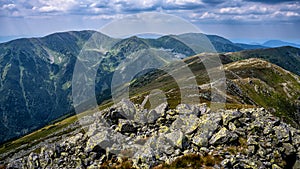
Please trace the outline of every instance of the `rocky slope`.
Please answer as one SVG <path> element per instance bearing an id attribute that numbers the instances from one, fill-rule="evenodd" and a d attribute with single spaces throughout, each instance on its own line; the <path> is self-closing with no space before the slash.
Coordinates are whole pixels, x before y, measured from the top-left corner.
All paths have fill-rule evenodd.
<path id="1" fill-rule="evenodd" d="M 63 135 L 57 141 L 45 140 L 37 149 L 16 154 L 12 157 L 5 160 L 8 164 L 6 168 L 116 168 L 121 167 L 126 168 L 198 168 L 203 167 L 224 168 L 300 168 L 300 131 L 283 122 L 262 108 L 257 108 L 234 110 L 221 110 L 211 111 L 207 105 L 192 105 L 180 104 L 174 109 L 169 109 L 168 104 L 164 103 L 151 110 L 144 109 L 141 105 L 136 105 L 126 99 L 117 104 L 106 109 L 84 117 L 70 126 L 78 129 L 73 132 Z"/>
<path id="2" fill-rule="evenodd" d="M 110 89 L 112 76 L 118 65 L 128 58 L 132 59 L 146 56 L 143 61 L 148 64 L 143 67 L 150 65 L 164 65 L 175 59 L 181 59 L 202 52 L 212 51 L 223 52 L 234 52 L 246 49 L 262 48 L 262 46 L 252 46 L 240 44 L 236 44 L 224 38 L 218 36 L 193 33 L 178 35 L 171 35 L 165 36 L 155 39 L 145 39 L 136 37 L 132 37 L 124 39 L 115 39 L 94 31 L 74 31 L 68 32 L 57 33 L 40 38 L 19 39 L 5 43 L 0 44 L 0 93 L 3 97 L 0 98 L 1 105 L 0 106 L 1 117 L 0 130 L 0 143 L 9 139 L 23 135 L 44 126 L 57 118 L 69 116 L 74 114 L 73 102 L 71 92 L 73 71 L 77 59 L 83 61 L 84 70 L 97 72 L 95 92 L 99 103 L 111 97 Z M 297 62 L 291 62 L 296 64 L 296 66 L 282 66 L 289 70 L 293 68 L 297 70 Z M 296 50 L 288 49 L 280 53 L 289 52 L 294 55 Z M 87 58 L 80 55 L 86 51 L 91 56 Z M 82 98 L 83 103 L 90 98 Z M 88 60 L 95 57 L 99 58 L 95 60 Z M 99 64 L 98 67 L 94 67 L 95 63 Z M 277 54 L 274 58 L 280 58 Z M 210 41 L 212 45 L 206 43 Z M 279 53 L 283 49 L 278 49 Z M 274 59 L 270 59 L 276 63 Z M 149 59 L 152 63 L 148 63 Z M 20 124 L 17 126 L 13 124 Z"/>
<path id="3" fill-rule="evenodd" d="M 219 56 L 223 64 L 223 67 L 226 79 L 226 91 L 217 93 L 226 99 L 226 107 L 231 108 L 239 108 L 252 106 L 263 107 L 267 109 L 275 115 L 282 118 L 286 122 L 298 128 L 300 123 L 300 99 L 300 77 L 271 63 L 261 59 L 254 58 L 233 62 L 228 56 L 221 54 L 214 54 Z M 154 71 L 133 81 L 131 85 L 131 94 L 134 100 L 138 103 L 142 103 L 145 94 L 149 94 L 151 90 L 159 89 L 165 92 L 168 101 L 174 109 L 180 101 L 179 99 L 182 92 L 176 85 L 177 82 L 169 75 L 161 71 Z M 207 71 L 214 72 L 215 67 L 210 70 L 206 70 L 201 59 L 208 54 L 201 54 L 196 56 L 184 59 L 184 61 L 193 72 L 197 81 L 198 87 L 200 94 L 195 97 L 200 97 L 201 103 L 205 102 L 209 104 L 211 101 L 211 85 L 218 82 L 211 82 L 209 77 Z M 178 66 L 173 66 L 173 70 L 176 71 Z"/>
<path id="4" fill-rule="evenodd" d="M 176 37 L 172 36 L 166 36 L 156 39 L 144 39 L 136 37 L 132 37 L 125 39 L 115 39 L 94 31 L 72 31 L 53 34 L 40 38 L 17 39 L 9 42 L 0 44 L 0 94 L 2 97 L 0 99 L 0 143 L 12 138 L 21 136 L 44 126 L 57 118 L 69 116 L 74 114 L 72 98 L 72 79 L 74 67 L 77 59 L 82 61 L 84 70 L 93 71 L 97 68 L 96 87 L 97 101 L 101 102 L 110 98 L 110 89 L 106 86 L 110 86 L 112 75 L 118 65 L 125 59 L 129 57 L 138 57 L 144 55 L 155 57 L 159 55 L 164 55 L 164 61 L 157 59 L 153 64 L 158 65 L 162 65 L 173 59 L 184 58 L 195 54 L 199 52 L 199 44 L 194 46 L 195 41 L 186 41 L 186 35 Z M 213 44 L 217 44 L 216 49 L 220 52 L 236 51 L 245 48 L 235 47 L 233 43 L 220 37 L 215 37 L 211 40 Z M 89 52 L 89 58 L 79 55 L 83 52 Z M 203 34 L 195 34 L 195 37 L 203 37 Z M 99 58 L 95 60 L 88 60 L 96 56 Z M 181 40 L 191 43 L 192 44 L 184 44 Z M 92 67 L 100 62 L 98 67 Z M 227 44 L 231 44 L 229 48 Z"/>

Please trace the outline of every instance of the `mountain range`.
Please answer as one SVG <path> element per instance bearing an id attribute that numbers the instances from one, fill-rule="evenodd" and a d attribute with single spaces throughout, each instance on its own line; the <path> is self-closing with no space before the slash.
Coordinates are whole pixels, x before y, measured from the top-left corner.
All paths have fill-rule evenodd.
<path id="1" fill-rule="evenodd" d="M 183 59 L 189 63 L 201 62 L 187 57 L 212 52 L 223 53 L 219 56 L 225 65 L 226 74 L 228 79 L 227 86 L 234 88 L 226 90 L 230 93 L 226 97 L 229 103 L 233 105 L 247 104 L 254 106 L 264 106 L 273 109 L 278 115 L 286 117 L 287 121 L 295 125 L 299 124 L 299 118 L 296 113 L 298 111 L 299 83 L 298 79 L 300 74 L 300 49 L 292 47 L 286 47 L 267 49 L 263 46 L 257 45 L 237 44 L 219 36 L 190 33 L 179 35 L 167 35 L 154 39 L 140 38 L 135 36 L 124 39 L 116 39 L 95 31 L 88 30 L 57 33 L 40 38 L 29 38 L 19 39 L 0 44 L 0 87 L 1 101 L 0 110 L 1 114 L 0 133 L 0 142 L 19 137 L 53 122 L 75 114 L 72 90 L 72 80 L 77 59 L 82 62 L 81 69 L 96 73 L 95 81 L 91 80 L 83 81 L 90 85 L 95 84 L 95 92 L 98 104 L 111 98 L 111 91 L 110 87 L 116 71 L 118 71 L 126 59 L 142 58 L 145 64 L 135 69 L 143 70 L 154 65 L 160 67 L 170 64 L 174 61 Z M 143 89 L 147 90 L 155 86 L 159 86 L 166 83 L 149 85 L 155 82 L 155 77 L 165 77 L 158 73 L 150 70 L 135 78 L 149 78 L 143 81 L 144 87 L 136 88 L 133 93 L 138 92 Z M 204 87 L 206 83 L 198 79 L 207 79 L 199 76 L 205 71 L 198 65 L 190 64 L 191 68 L 197 76 L 203 99 L 207 101 L 210 91 Z M 80 100 L 76 102 L 82 104 L 89 100 L 89 92 L 83 89 L 78 93 Z M 132 88 L 141 86 L 141 81 L 136 80 Z M 265 60 L 250 59 L 246 62 L 242 61 L 249 58 L 261 58 Z M 275 77 L 277 83 L 271 83 Z M 272 98 L 268 103 L 265 98 Z M 289 109 L 288 115 L 284 110 Z M 236 75 L 242 78 L 235 79 Z M 252 82 L 245 83 L 246 79 Z M 277 67 L 269 62 L 282 67 Z M 86 78 L 82 76 L 78 80 Z M 82 110 L 89 108 L 85 106 Z"/>
<path id="2" fill-rule="evenodd" d="M 300 45 L 298 44 L 287 42 L 279 40 L 270 40 L 265 42 L 261 45 L 263 46 L 270 47 L 279 47 L 286 46 L 290 46 L 298 48 L 300 48 Z"/>

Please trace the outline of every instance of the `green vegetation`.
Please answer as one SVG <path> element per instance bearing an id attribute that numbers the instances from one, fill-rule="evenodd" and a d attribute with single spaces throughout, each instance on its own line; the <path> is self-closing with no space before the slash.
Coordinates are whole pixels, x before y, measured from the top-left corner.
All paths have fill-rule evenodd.
<path id="1" fill-rule="evenodd" d="M 205 168 L 213 168 L 213 167 L 215 164 L 219 164 L 221 161 L 222 160 L 220 156 L 216 155 L 216 156 L 211 155 L 201 156 L 203 155 L 193 154 L 189 154 L 178 158 L 170 164 L 167 164 L 165 163 L 156 167 L 153 168 L 156 169 L 186 169 Z"/>
<path id="2" fill-rule="evenodd" d="M 260 58 L 270 62 L 279 66 L 298 75 L 300 75 L 300 50 L 299 48 L 291 47 L 279 47 L 277 48 L 258 49 L 254 50 L 247 50 L 239 52 L 231 53 L 225 55 L 229 56 L 232 60 L 236 61 L 251 58 Z"/>

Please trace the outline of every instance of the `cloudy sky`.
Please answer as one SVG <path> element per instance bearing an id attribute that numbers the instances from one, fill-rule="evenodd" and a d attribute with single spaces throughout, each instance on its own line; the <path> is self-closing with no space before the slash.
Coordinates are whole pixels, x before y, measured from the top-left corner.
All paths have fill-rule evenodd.
<path id="1" fill-rule="evenodd" d="M 20 37 L 42 36 L 59 31 L 76 30 L 91 29 L 98 30 L 104 25 L 115 19 L 120 19 L 133 14 L 137 14 L 145 12 L 160 12 L 175 15 L 183 18 L 197 26 L 203 33 L 220 35 L 235 41 L 260 42 L 269 39 L 278 39 L 300 43 L 300 0 L 199 0 L 103 0 L 98 1 L 86 0 L 87 1 L 78 0 L 0 0 L 0 41 L 5 41 L 13 38 Z"/>

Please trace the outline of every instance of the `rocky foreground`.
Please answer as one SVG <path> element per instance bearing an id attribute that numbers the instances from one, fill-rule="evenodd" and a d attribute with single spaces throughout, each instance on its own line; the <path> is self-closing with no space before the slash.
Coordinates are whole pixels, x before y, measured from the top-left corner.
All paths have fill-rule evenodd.
<path id="1" fill-rule="evenodd" d="M 209 166 L 213 168 L 271 168 L 275 169 L 286 168 L 300 168 L 300 131 L 281 121 L 262 108 L 245 109 L 237 110 L 224 110 L 212 111 L 204 105 L 189 105 L 181 104 L 175 109 L 168 109 L 167 103 L 164 103 L 154 109 L 149 111 L 124 99 L 118 104 L 112 107 L 96 113 L 91 116 L 86 116 L 78 121 L 76 125 L 81 126 L 81 130 L 76 130 L 73 136 L 66 136 L 61 140 L 54 143 L 45 144 L 38 150 L 19 158 L 10 159 L 7 168 L 83 168 L 120 167 L 127 160 L 126 167 L 131 168 L 166 168 L 179 159 L 184 157 L 195 156 L 199 157 L 199 162 L 202 167 Z M 191 164 L 195 164 L 195 160 L 186 166 L 180 166 L 184 168 L 197 168 Z M 210 162 L 205 161 L 209 156 Z"/>

